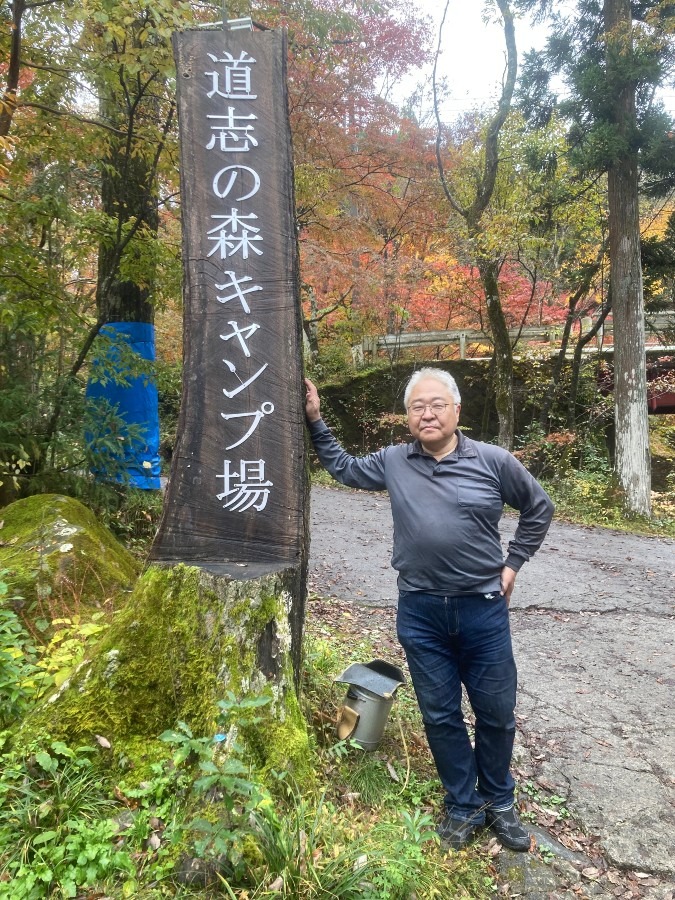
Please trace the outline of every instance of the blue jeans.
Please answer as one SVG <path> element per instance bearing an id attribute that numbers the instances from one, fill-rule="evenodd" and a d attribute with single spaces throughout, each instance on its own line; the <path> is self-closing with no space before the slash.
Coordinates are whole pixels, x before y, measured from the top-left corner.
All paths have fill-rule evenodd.
<path id="1" fill-rule="evenodd" d="M 398 638 L 405 651 L 413 684 L 422 715 L 429 744 L 441 782 L 447 792 L 445 802 L 449 813 L 456 818 L 483 823 L 487 807 L 497 810 L 511 807 L 514 796 L 514 781 L 509 771 L 515 734 L 515 710 L 517 677 L 511 642 L 507 602 L 499 593 L 446 596 L 415 592 L 400 592 L 397 618 Z M 461 710 L 462 682 L 465 686 L 476 720 L 474 749 L 471 744 Z"/>

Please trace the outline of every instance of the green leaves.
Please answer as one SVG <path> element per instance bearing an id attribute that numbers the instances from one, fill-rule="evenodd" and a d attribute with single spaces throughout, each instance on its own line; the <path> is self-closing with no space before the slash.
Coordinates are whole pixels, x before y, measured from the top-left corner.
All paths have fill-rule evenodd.
<path id="1" fill-rule="evenodd" d="M 0 763 L 0 863 L 1 883 L 10 878 L 12 887 L 12 900 L 33 900 L 57 889 L 63 897 L 76 897 L 79 888 L 86 888 L 119 873 L 132 874 L 134 870 L 130 854 L 113 842 L 119 827 L 109 816 L 112 812 L 112 804 L 102 789 L 99 775 L 91 761 L 92 747 L 70 749 L 61 741 L 52 741 L 48 747 L 39 747 L 27 755 L 5 754 Z"/>
<path id="2" fill-rule="evenodd" d="M 37 652 L 33 642 L 15 611 L 10 607 L 10 601 L 21 599 L 10 595 L 10 587 L 6 579 L 8 574 L 7 570 L 0 570 L 0 729 L 13 725 L 26 711 L 35 695 L 35 687 L 32 679 L 37 670 L 35 665 Z"/>
<path id="3" fill-rule="evenodd" d="M 51 638 L 37 664 L 37 669 L 45 676 L 42 680 L 44 690 L 51 685 L 59 689 L 83 660 L 87 649 L 88 640 L 102 633 L 107 628 L 103 613 L 94 613 L 89 621 L 83 621 L 79 615 L 63 618 L 54 618 L 51 623 L 54 630 Z M 65 744 L 60 743 L 58 752 L 65 754 L 69 751 Z"/>
<path id="4" fill-rule="evenodd" d="M 52 757 L 45 751 L 38 751 L 35 755 L 35 760 L 47 774 L 53 774 L 58 768 L 58 761 Z"/>

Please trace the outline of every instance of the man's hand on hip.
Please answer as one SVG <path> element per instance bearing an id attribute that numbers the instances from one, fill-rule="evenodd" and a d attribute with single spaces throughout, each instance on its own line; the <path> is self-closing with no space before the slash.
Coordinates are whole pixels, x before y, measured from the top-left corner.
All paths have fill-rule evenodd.
<path id="1" fill-rule="evenodd" d="M 517 572 L 507 566 L 504 566 L 501 572 L 500 581 L 501 579 L 501 594 L 506 597 L 507 605 L 509 605 L 512 593 L 514 588 Z"/>

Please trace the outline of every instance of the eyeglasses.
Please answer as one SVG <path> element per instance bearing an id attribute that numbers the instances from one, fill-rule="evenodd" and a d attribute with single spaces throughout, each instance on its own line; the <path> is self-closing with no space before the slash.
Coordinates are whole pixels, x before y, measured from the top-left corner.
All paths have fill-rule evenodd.
<path id="1" fill-rule="evenodd" d="M 442 415 L 450 404 L 442 401 L 435 401 L 429 404 L 415 403 L 408 407 L 408 412 L 414 416 L 422 416 L 428 407 L 435 416 Z"/>

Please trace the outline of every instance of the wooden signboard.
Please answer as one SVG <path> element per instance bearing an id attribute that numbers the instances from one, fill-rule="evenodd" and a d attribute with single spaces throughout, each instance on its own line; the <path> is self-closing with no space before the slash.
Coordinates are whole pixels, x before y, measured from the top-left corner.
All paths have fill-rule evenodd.
<path id="1" fill-rule="evenodd" d="M 197 565 L 241 579 L 300 563 L 304 536 L 305 489 L 301 319 L 293 204 L 293 171 L 286 96 L 285 37 L 281 32 L 215 31 L 182 32 L 174 37 L 179 101 L 184 271 L 184 365 L 182 404 L 163 517 L 150 557 L 153 561 Z"/>

